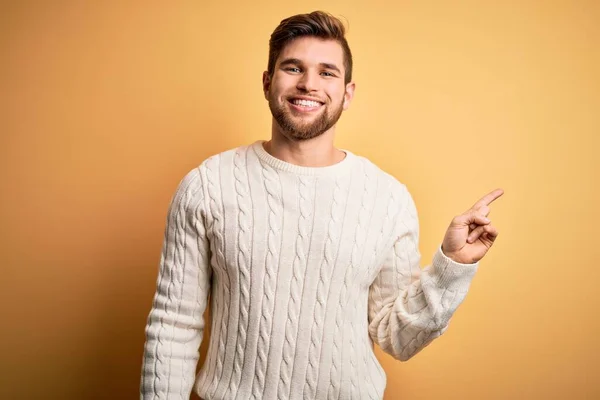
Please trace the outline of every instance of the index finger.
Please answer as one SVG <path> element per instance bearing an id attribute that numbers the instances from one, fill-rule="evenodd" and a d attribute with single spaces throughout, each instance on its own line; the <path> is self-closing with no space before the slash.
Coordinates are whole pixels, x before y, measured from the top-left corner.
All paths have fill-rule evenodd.
<path id="1" fill-rule="evenodd" d="M 503 190 L 499 188 L 489 193 L 483 197 L 473 205 L 472 209 L 476 209 L 490 204 L 495 200 L 501 196 L 504 192 Z"/>

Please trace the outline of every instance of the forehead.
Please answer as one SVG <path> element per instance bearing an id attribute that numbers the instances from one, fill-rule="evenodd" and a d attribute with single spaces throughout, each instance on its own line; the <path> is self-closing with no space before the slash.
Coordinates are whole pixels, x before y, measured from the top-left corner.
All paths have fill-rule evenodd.
<path id="1" fill-rule="evenodd" d="M 284 47 L 279 56 L 278 62 L 286 59 L 293 58 L 298 59 L 304 63 L 309 64 L 316 64 L 324 63 L 335 64 L 338 68 L 343 69 L 343 64 L 344 56 L 342 47 L 337 41 L 329 39 L 324 39 L 313 37 L 300 37 L 290 42 Z"/>

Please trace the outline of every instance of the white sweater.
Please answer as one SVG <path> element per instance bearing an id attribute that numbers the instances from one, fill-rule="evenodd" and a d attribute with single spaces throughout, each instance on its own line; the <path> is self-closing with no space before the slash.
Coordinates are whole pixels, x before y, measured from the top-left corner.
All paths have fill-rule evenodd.
<path id="1" fill-rule="evenodd" d="M 157 286 L 147 325 L 141 388 L 141 399 L 188 399 L 193 389 L 203 399 L 382 399 L 387 376 L 373 353 L 373 341 L 398 360 L 407 360 L 445 332 L 452 315 L 465 297 L 478 265 L 457 264 L 437 249 L 431 265 L 421 270 L 418 246 L 419 225 L 415 205 L 405 186 L 364 158 L 347 151 L 344 160 L 329 167 L 303 167 L 287 163 L 267 154 L 260 141 L 213 156 L 183 177 L 169 208 Z M 197 377 L 195 371 L 205 324 L 203 317 L 210 293 L 212 318 L 208 355 Z"/>

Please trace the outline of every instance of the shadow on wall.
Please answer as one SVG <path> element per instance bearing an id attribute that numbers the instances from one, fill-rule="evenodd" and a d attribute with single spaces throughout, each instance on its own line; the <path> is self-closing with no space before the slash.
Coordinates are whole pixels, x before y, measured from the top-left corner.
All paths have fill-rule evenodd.
<path id="1" fill-rule="evenodd" d="M 111 245 L 99 245 L 96 254 L 105 253 L 97 258 L 94 269 L 107 271 L 103 276 L 104 281 L 95 283 L 103 291 L 98 295 L 95 325 L 84 372 L 79 370 L 80 378 L 72 383 L 78 386 L 76 399 L 125 399 L 138 398 L 145 340 L 145 328 L 155 292 L 168 206 L 179 180 L 190 170 L 215 153 L 229 148 L 236 139 L 226 121 L 219 121 L 206 118 L 208 125 L 221 127 L 218 145 L 200 146 L 203 141 L 201 136 L 189 141 L 182 156 L 187 167 L 178 167 L 178 172 L 169 175 L 168 182 L 155 182 L 137 197 L 123 198 L 123 207 L 132 209 L 142 202 L 157 198 L 157 191 L 161 192 L 161 200 L 155 202 L 155 206 L 147 208 L 147 213 L 161 213 L 165 216 L 155 222 L 152 234 L 148 234 L 148 223 L 129 223 L 115 224 L 111 237 L 115 238 Z M 210 299 L 204 316 L 206 322 L 197 368 L 197 372 L 204 362 L 209 345 L 211 324 Z M 157 219 L 155 215 L 140 215 L 141 219 Z M 168 187 L 168 193 L 164 193 L 164 187 Z M 197 395 L 192 395 L 192 399 L 198 399 Z M 123 221 L 121 217 L 114 221 Z"/>
<path id="2" fill-rule="evenodd" d="M 156 283 L 160 253 L 155 251 L 150 252 L 126 246 L 112 251 L 115 264 L 111 264 L 110 273 L 106 275 L 102 286 L 104 291 L 98 300 L 99 308 L 95 313 L 96 323 L 89 341 L 89 350 L 84 371 L 73 371 L 80 376 L 70 383 L 76 387 L 67 391 L 78 395 L 72 398 L 99 399 L 125 399 L 138 398 L 145 337 L 144 330 L 152 302 Z M 205 317 L 207 322 L 203 341 L 200 350 L 200 358 L 198 369 L 204 361 L 208 347 L 210 331 L 210 310 L 206 309 Z"/>

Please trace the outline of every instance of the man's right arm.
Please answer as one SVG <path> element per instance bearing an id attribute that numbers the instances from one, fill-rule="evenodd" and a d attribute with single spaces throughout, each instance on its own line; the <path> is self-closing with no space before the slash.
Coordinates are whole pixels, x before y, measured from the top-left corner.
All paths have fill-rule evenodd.
<path id="1" fill-rule="evenodd" d="M 140 392 L 141 400 L 176 399 L 189 399 L 194 384 L 195 372 L 205 324 L 203 316 L 207 303 L 211 277 L 209 245 L 204 222 L 204 193 L 200 169 L 194 169 L 182 179 L 170 203 L 165 231 L 156 290 L 145 330 L 146 334 Z"/>

